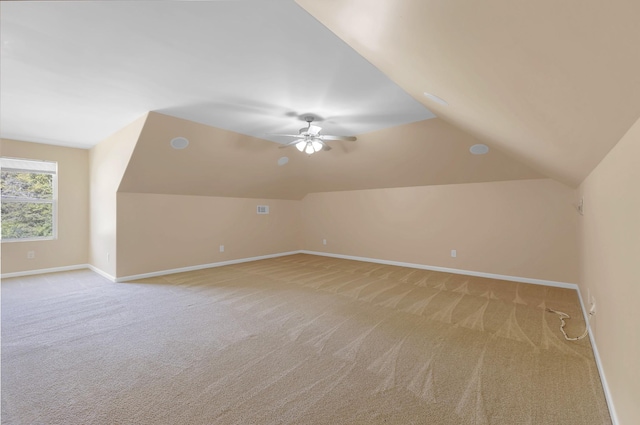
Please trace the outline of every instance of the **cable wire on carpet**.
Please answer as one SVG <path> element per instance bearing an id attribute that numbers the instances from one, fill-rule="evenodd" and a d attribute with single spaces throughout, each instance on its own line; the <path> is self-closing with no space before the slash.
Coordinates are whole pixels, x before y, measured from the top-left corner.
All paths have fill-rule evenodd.
<path id="1" fill-rule="evenodd" d="M 591 317 L 596 313 L 590 312 L 588 316 L 588 319 L 585 330 L 581 336 L 573 338 L 567 335 L 564 329 L 566 323 L 564 319 L 570 319 L 570 316 L 566 313 L 554 310 L 550 308 L 547 308 L 546 311 L 557 314 L 559 316 L 561 323 L 560 329 L 564 336 L 566 340 L 571 341 L 575 341 L 583 339 L 588 333 L 590 322 Z"/>

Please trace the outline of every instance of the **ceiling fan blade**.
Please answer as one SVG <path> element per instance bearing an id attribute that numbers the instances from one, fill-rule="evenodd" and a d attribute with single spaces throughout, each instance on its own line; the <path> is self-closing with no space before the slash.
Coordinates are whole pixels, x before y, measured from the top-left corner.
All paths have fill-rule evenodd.
<path id="1" fill-rule="evenodd" d="M 322 146 L 322 150 L 325 151 L 329 151 L 332 149 L 328 144 L 318 137 L 317 137 L 313 140 L 319 142 Z"/>
<path id="2" fill-rule="evenodd" d="M 318 135 L 322 128 L 318 126 L 313 125 L 309 125 L 308 129 L 307 130 L 308 133 L 314 135 Z"/>
<path id="3" fill-rule="evenodd" d="M 304 142 L 304 140 L 303 139 L 299 139 L 288 143 L 285 145 L 280 146 L 279 149 L 283 149 L 289 147 L 293 145 L 295 145 L 300 142 Z"/>
<path id="4" fill-rule="evenodd" d="M 300 138 L 301 135 L 299 134 L 280 134 L 268 133 L 265 135 L 272 136 L 276 136 L 289 137 L 293 137 Z"/>
<path id="5" fill-rule="evenodd" d="M 324 140 L 332 140 L 351 141 L 355 141 L 358 139 L 354 136 L 342 136 L 324 135 L 320 135 L 319 137 Z"/>

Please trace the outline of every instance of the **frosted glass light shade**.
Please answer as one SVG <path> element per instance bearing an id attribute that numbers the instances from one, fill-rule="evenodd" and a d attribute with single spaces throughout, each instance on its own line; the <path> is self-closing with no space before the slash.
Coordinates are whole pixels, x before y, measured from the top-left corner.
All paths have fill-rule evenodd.
<path id="1" fill-rule="evenodd" d="M 307 154 L 310 155 L 323 149 L 324 147 L 323 143 L 317 140 L 313 140 L 312 138 L 308 138 L 304 140 L 300 138 L 295 145 L 298 150 Z"/>
<path id="2" fill-rule="evenodd" d="M 307 142 L 306 149 L 305 147 L 305 152 L 310 155 L 314 153 L 315 151 L 311 142 Z"/>

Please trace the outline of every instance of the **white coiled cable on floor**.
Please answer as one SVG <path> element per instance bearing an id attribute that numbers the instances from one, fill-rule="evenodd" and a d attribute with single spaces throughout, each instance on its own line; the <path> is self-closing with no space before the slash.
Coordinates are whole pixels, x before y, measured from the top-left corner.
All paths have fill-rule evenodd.
<path id="1" fill-rule="evenodd" d="M 595 314 L 592 312 L 588 314 L 588 319 L 584 333 L 578 337 L 572 338 L 567 335 L 564 329 L 566 324 L 564 319 L 570 319 L 570 316 L 566 313 L 554 310 L 550 308 L 547 308 L 546 311 L 551 312 L 556 314 L 560 317 L 561 323 L 560 329 L 564 336 L 566 340 L 571 341 L 575 341 L 583 339 L 588 333 L 591 317 Z"/>

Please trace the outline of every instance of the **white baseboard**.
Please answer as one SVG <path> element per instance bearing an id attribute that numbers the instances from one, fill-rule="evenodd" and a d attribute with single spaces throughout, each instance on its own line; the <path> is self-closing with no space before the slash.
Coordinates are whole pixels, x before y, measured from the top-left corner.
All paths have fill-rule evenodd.
<path id="1" fill-rule="evenodd" d="M 83 264 L 52 268 L 2 274 L 0 278 L 7 278 L 65 271 L 75 270 L 87 268 L 99 274 L 112 282 L 122 282 L 177 273 L 197 270 L 266 259 L 297 254 L 307 254 L 359 261 L 413 268 L 481 277 L 518 282 L 552 286 L 580 290 L 576 284 L 570 283 L 537 279 L 481 272 L 412 263 L 378 259 L 306 250 L 297 250 L 286 252 L 231 260 L 159 271 L 122 277 L 117 278 L 90 264 Z"/>
<path id="2" fill-rule="evenodd" d="M 115 282 L 124 282 L 141 279 L 166 275 L 178 273 L 198 270 L 223 266 L 241 263 L 254 261 L 285 256 L 301 253 L 301 251 L 292 251 L 286 252 L 238 259 L 219 262 L 186 267 L 166 270 L 135 275 L 115 278 Z"/>
<path id="3" fill-rule="evenodd" d="M 442 272 L 465 275 L 517 282 L 551 286 L 578 290 L 578 284 L 521 277 L 458 269 L 448 268 L 436 266 L 431 266 L 422 264 L 393 261 L 346 255 L 304 250 L 299 253 L 337 258 L 397 266 L 421 269 Z"/>
<path id="4" fill-rule="evenodd" d="M 2 279 L 7 278 L 34 275 L 75 270 L 84 269 L 89 269 L 112 282 L 122 282 L 177 273 L 197 270 L 247 262 L 260 260 L 284 256 L 301 253 L 301 251 L 286 252 L 266 255 L 246 258 L 237 259 L 214 263 L 185 267 L 122 277 L 117 278 L 90 264 L 82 264 L 70 266 L 34 270 L 18 272 L 8 273 L 0 275 Z"/>
<path id="5" fill-rule="evenodd" d="M 579 286 L 577 289 L 579 299 L 585 322 L 589 327 L 588 333 L 597 367 L 603 387 L 605 398 L 610 414 L 613 425 L 618 425 L 619 423 L 613 401 L 602 365 L 596 343 L 590 324 L 588 312 L 585 307 Z"/>
<path id="6" fill-rule="evenodd" d="M 85 269 L 89 267 L 87 264 L 77 264 L 79 265 L 74 265 L 58 267 L 42 269 L 31 270 L 18 272 L 6 273 L 0 275 L 1 279 L 16 277 L 35 275 L 49 273 L 61 272 L 74 270 Z"/>
<path id="7" fill-rule="evenodd" d="M 94 266 L 90 264 L 86 266 L 94 272 L 98 274 L 112 282 L 116 282 L 116 278 L 113 276 Z"/>

